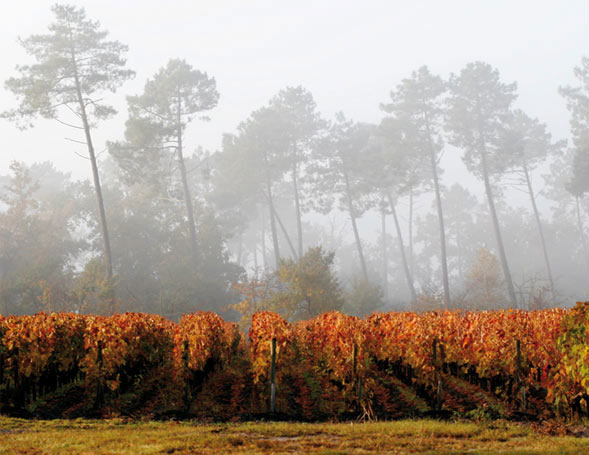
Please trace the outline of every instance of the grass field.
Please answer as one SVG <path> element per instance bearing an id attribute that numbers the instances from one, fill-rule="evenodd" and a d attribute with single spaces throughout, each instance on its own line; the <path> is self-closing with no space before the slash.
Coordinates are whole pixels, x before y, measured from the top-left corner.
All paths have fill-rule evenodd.
<path id="1" fill-rule="evenodd" d="M 172 421 L 126 422 L 122 420 L 63 420 L 39 421 L 0 417 L 0 454 L 12 455 L 117 454 L 291 454 L 295 453 L 332 455 L 377 453 L 382 454 L 452 454 L 456 453 L 487 454 L 589 454 L 589 438 L 586 431 L 583 437 L 567 436 L 551 436 L 530 426 L 502 421 L 475 423 L 456 423 L 431 420 L 411 420 L 371 423 L 322 423 L 318 424 L 265 422 L 226 424 L 204 424 Z"/>

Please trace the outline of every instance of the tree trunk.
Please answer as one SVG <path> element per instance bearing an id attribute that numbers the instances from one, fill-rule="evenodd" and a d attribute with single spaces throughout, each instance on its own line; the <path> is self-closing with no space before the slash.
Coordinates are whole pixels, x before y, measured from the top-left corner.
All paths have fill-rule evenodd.
<path id="1" fill-rule="evenodd" d="M 300 256 L 298 256 L 287 230 L 286 229 L 284 225 L 275 208 L 272 204 L 271 206 L 275 219 L 277 220 L 283 234 L 284 235 L 288 245 L 294 258 L 298 261 Z"/>
<path id="2" fill-rule="evenodd" d="M 487 155 L 486 144 L 482 126 L 482 118 L 479 102 L 477 99 L 477 114 L 478 132 L 479 150 L 481 161 L 485 190 L 492 219 L 493 226 L 502 266 L 511 304 L 513 307 L 517 307 L 517 299 L 508 263 L 505 252 L 499 225 L 493 198 L 492 188 L 490 184 L 487 161 Z"/>
<path id="3" fill-rule="evenodd" d="M 368 277 L 367 268 L 360 237 L 358 232 L 355 214 L 354 212 L 349 181 L 348 174 L 344 171 L 343 175 L 345 184 L 346 196 L 350 218 L 352 223 L 353 230 L 355 241 L 357 248 L 362 271 L 364 280 L 368 282 Z"/>
<path id="4" fill-rule="evenodd" d="M 408 260 L 410 272 L 412 276 L 414 272 L 414 260 L 413 237 L 413 201 L 414 197 L 413 190 L 413 184 L 410 184 L 409 191 L 409 208 L 408 231 L 408 246 L 409 260 Z"/>
<path id="5" fill-rule="evenodd" d="M 101 187 L 96 158 L 90 131 L 90 127 L 86 111 L 86 105 L 82 95 L 75 56 L 73 53 L 72 58 L 77 97 L 80 108 L 81 117 L 89 155 L 92 167 L 93 181 L 98 204 L 99 222 L 103 244 L 103 250 L 105 258 L 105 275 L 108 280 L 112 279 L 113 271 L 112 258 L 109 235 Z"/>
<path id="6" fill-rule="evenodd" d="M 391 208 L 397 234 L 399 250 L 401 255 L 402 261 L 407 283 L 410 291 L 412 301 L 416 301 L 416 293 L 411 273 L 409 269 L 404 247 L 401 231 L 397 215 L 394 203 L 390 194 L 388 196 L 389 204 Z"/>
<path id="7" fill-rule="evenodd" d="M 439 225 L 439 229 L 441 252 L 442 275 L 444 291 L 444 301 L 447 309 L 450 305 L 450 297 L 449 282 L 447 260 L 447 256 L 445 232 L 441 198 L 437 170 L 437 166 L 434 154 L 432 149 L 430 155 L 435 191 L 437 210 Z"/>
<path id="8" fill-rule="evenodd" d="M 177 146 L 178 160 L 181 174 L 185 205 L 187 214 L 190 240 L 191 250 L 191 261 L 193 272 L 197 271 L 198 263 L 198 256 L 196 230 L 193 211 L 192 200 L 188 183 L 187 176 L 183 154 L 182 131 L 181 116 L 181 100 L 180 93 L 178 93 L 177 110 Z"/>
<path id="9" fill-rule="evenodd" d="M 275 267 L 277 270 L 280 265 L 280 254 L 279 247 L 276 224 L 275 215 L 275 210 L 273 200 L 269 170 L 268 158 L 266 152 L 264 152 L 264 160 L 266 171 L 266 176 L 267 198 L 269 208 L 270 216 L 271 231 L 273 243 L 274 252 L 275 260 Z"/>
<path id="10" fill-rule="evenodd" d="M 273 199 L 271 189 L 271 185 L 269 181 L 267 181 L 268 203 L 270 214 L 271 233 L 272 237 L 274 251 L 275 261 L 275 267 L 277 270 L 280 265 L 280 253 L 278 240 L 276 223 L 275 214 L 275 209 L 273 203 Z"/>
<path id="11" fill-rule="evenodd" d="M 294 195 L 296 212 L 297 231 L 298 241 L 298 257 L 303 257 L 303 240 L 302 221 L 300 203 L 299 193 L 298 188 L 298 173 L 297 158 L 297 154 L 296 141 L 293 145 L 293 167 L 292 174 Z M 297 257 L 296 253 L 294 256 Z"/>
<path id="12" fill-rule="evenodd" d="M 444 300 L 446 308 L 449 308 L 450 304 L 449 275 L 448 277 L 447 254 L 445 232 L 443 213 L 437 168 L 436 155 L 433 145 L 428 116 L 426 113 L 425 117 L 428 136 L 428 142 L 430 154 L 430 161 L 435 192 L 437 210 L 439 225 L 439 230 L 441 253 L 442 276 L 444 291 Z"/>
<path id="13" fill-rule="evenodd" d="M 524 173 L 529 194 L 540 237 L 543 254 L 547 276 L 549 281 L 551 294 L 551 302 L 553 306 L 555 306 L 555 302 L 554 283 L 549 259 L 547 251 L 545 239 L 541 222 L 535 199 L 527 166 L 524 161 L 523 167 Z"/>
<path id="14" fill-rule="evenodd" d="M 384 200 L 381 209 L 381 230 L 382 242 L 381 246 L 382 258 L 382 276 L 383 296 L 385 303 L 388 302 L 388 257 L 387 253 L 386 230 L 386 212 L 384 204 Z"/>
<path id="15" fill-rule="evenodd" d="M 517 299 L 511 275 L 506 256 L 494 203 L 493 195 L 488 173 L 486 150 L 486 146 L 482 140 L 481 153 L 481 158 L 484 182 L 487 199 L 492 219 L 493 226 L 502 266 L 511 304 L 513 307 L 517 307 Z"/>

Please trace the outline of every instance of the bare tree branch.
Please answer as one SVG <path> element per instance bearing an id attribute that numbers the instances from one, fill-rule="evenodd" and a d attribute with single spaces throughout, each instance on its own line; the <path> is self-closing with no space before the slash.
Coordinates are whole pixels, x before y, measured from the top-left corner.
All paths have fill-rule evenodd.
<path id="1" fill-rule="evenodd" d="M 87 144 L 86 142 L 77 140 L 70 138 L 65 137 L 64 139 L 72 142 L 84 145 L 88 145 Z"/>
<path id="2" fill-rule="evenodd" d="M 77 152 L 75 152 L 73 153 L 81 158 L 88 160 L 90 160 L 90 158 L 86 156 L 82 155 Z"/>
<path id="3" fill-rule="evenodd" d="M 83 127 L 71 124 L 61 120 L 60 119 L 56 117 L 52 117 L 52 119 L 66 126 L 77 129 L 81 130 L 85 129 Z"/>

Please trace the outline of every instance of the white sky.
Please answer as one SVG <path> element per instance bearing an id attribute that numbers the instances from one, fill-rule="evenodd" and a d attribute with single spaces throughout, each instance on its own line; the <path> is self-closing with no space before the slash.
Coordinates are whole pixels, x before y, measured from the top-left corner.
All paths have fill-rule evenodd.
<path id="1" fill-rule="evenodd" d="M 137 72 L 137 76 L 110 98 L 121 113 L 115 119 L 101 124 L 95 134 L 96 150 L 102 150 L 106 140 L 121 138 L 126 117 L 125 95 L 140 93 L 146 79 L 171 58 L 184 58 L 195 67 L 215 77 L 221 97 L 218 107 L 208 113 L 212 122 L 193 124 L 187 145 L 192 149 L 199 145 L 212 150 L 219 149 L 222 132 L 230 132 L 253 110 L 264 104 L 279 90 L 289 85 L 302 85 L 314 94 L 319 110 L 329 117 L 339 110 L 356 120 L 377 122 L 382 116 L 377 105 L 387 100 L 389 90 L 423 63 L 444 77 L 459 71 L 468 61 L 483 60 L 498 68 L 505 82 L 518 81 L 520 95 L 518 106 L 547 123 L 555 138 L 566 138 L 568 134 L 568 115 L 563 101 L 557 93 L 558 86 L 574 83 L 572 70 L 589 51 L 588 2 L 583 0 L 367 0 L 363 1 L 179 0 L 77 0 L 69 3 L 85 6 L 88 17 L 101 22 L 102 27 L 110 31 L 110 37 L 129 45 L 128 66 Z M 75 137 L 76 132 L 55 122 L 40 120 L 34 129 L 22 132 L 6 120 L 0 119 L 0 174 L 6 174 L 10 160 L 30 162 L 51 159 L 59 169 L 71 171 L 79 178 L 91 176 L 89 163 L 73 153 L 84 153 L 84 147 L 67 141 L 63 137 Z M 16 38 L 44 32 L 52 19 L 50 8 L 54 1 L 30 0 L 0 0 L 1 82 L 15 74 L 14 65 L 28 61 Z M 459 159 L 448 153 L 442 162 L 445 184 L 467 180 Z M 14 96 L 0 86 L 0 110 L 15 106 Z"/>

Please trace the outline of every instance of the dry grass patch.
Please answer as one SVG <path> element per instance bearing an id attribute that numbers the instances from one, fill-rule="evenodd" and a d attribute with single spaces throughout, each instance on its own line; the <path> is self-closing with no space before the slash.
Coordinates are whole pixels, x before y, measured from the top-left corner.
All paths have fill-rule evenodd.
<path id="1" fill-rule="evenodd" d="M 196 422 L 129 422 L 115 419 L 106 421 L 76 420 L 34 421 L 0 417 L 0 454 L 43 455 L 81 454 L 93 455 L 228 454 L 286 454 L 357 455 L 370 453 L 387 454 L 453 454 L 457 453 L 490 454 L 580 454 L 589 451 L 589 439 L 541 434 L 530 426 L 499 421 L 480 424 L 443 422 L 432 420 L 411 420 L 370 423 L 322 423 L 316 424 L 298 423 L 258 422 L 235 424 L 200 424 Z"/>

